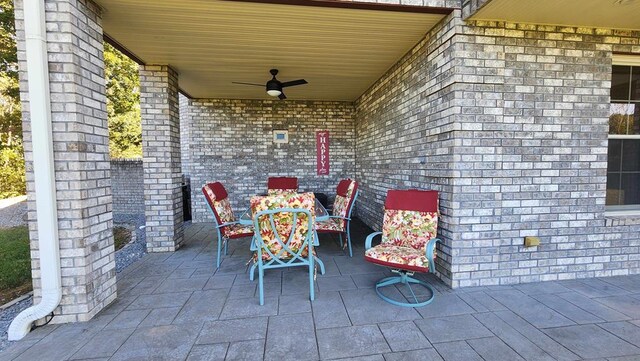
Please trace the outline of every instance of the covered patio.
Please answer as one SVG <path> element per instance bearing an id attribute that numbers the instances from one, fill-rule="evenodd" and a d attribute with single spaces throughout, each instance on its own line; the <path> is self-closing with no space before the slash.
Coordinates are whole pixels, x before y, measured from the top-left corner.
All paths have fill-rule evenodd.
<path id="1" fill-rule="evenodd" d="M 88 322 L 40 327 L 0 355 L 0 360 L 260 360 L 330 360 L 334 359 L 391 360 L 579 360 L 637 360 L 640 353 L 640 276 L 628 276 L 504 286 L 477 287 L 452 290 L 432 276 L 427 279 L 437 290 L 436 300 L 427 307 L 415 309 L 398 307 L 382 301 L 375 293 L 373 286 L 386 269 L 363 262 L 363 238 L 371 230 L 359 221 L 353 225 L 355 253 L 352 259 L 346 256 L 331 237 L 323 237 L 318 251 L 327 268 L 326 275 L 318 275 L 316 301 L 309 302 L 307 272 L 300 268 L 267 272 L 265 306 L 258 306 L 255 282 L 249 282 L 245 264 L 250 255 L 247 241 L 233 243 L 219 270 L 215 270 L 215 235 L 210 225 L 190 225 L 185 230 L 185 246 L 173 253 L 150 254 L 118 275 L 118 299 Z"/>
<path id="2" fill-rule="evenodd" d="M 573 16 L 563 22 L 553 16 L 582 1 L 552 2 L 497 0 L 427 0 L 415 2 L 269 1 L 169 1 L 15 0 L 23 111 L 35 308 L 21 315 L 10 337 L 21 340 L 0 357 L 24 359 L 149 359 L 219 358 L 332 359 L 366 356 L 375 359 L 566 359 L 639 356 L 640 212 L 632 201 L 613 213 L 607 203 L 609 188 L 622 203 L 622 180 L 612 187 L 606 179 L 613 63 L 625 67 L 627 103 L 635 102 L 631 71 L 640 65 L 640 24 L 628 15 L 640 8 L 639 2 L 619 1 L 611 7 L 589 0 L 590 12 L 608 14 L 601 18 Z M 292 176 L 300 179 L 300 190 L 334 195 L 340 179 L 354 178 L 360 185 L 353 229 L 354 258 L 348 257 L 325 235 L 318 250 L 327 272 L 317 278 L 317 299 L 309 303 L 307 273 L 293 269 L 266 272 L 266 305 L 258 306 L 255 283 L 248 281 L 249 239 L 233 244 L 219 269 L 215 268 L 216 239 L 200 186 L 218 180 L 227 188 L 232 209 L 240 215 L 253 195 L 265 193 L 267 176 Z M 111 42 L 140 63 L 146 256 L 117 276 L 114 262 L 112 200 L 104 78 L 103 41 Z M 380 229 L 387 190 L 412 188 L 438 190 L 438 244 L 435 274 L 425 279 L 438 293 L 433 304 L 419 309 L 394 307 L 377 298 L 373 285 L 386 271 L 363 261 L 364 238 L 369 231 Z M 286 100 L 268 97 L 264 86 L 244 86 L 232 82 L 267 82 L 274 67 L 282 81 L 304 78 L 309 84 L 286 88 Z M 328 133 L 330 172 L 316 172 L 316 132 Z M 193 223 L 183 223 L 183 179 L 190 179 Z M 31 324 L 41 325 L 51 317 L 50 324 L 28 334 Z M 285 142 L 274 141 L 278 132 L 286 132 Z M 638 138 L 624 133 L 625 142 Z"/>

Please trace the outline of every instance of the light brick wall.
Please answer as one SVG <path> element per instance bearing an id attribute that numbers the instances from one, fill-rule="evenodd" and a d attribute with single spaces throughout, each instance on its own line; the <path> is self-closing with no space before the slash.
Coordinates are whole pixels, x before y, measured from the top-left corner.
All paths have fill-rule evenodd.
<path id="1" fill-rule="evenodd" d="M 143 165 L 142 159 L 111 159 L 111 165 L 112 203 L 113 214 L 144 214 L 145 210 L 144 197 L 144 188 Z"/>
<path id="2" fill-rule="evenodd" d="M 63 293 L 61 304 L 54 312 L 53 323 L 86 321 L 116 298 L 116 278 L 112 228 L 110 172 L 101 20 L 99 7 L 89 1 L 46 0 L 47 43 L 49 63 L 55 170 Z M 25 156 L 27 164 L 27 184 L 34 295 L 36 304 L 41 294 L 35 200 L 30 118 L 26 77 L 26 64 L 23 1 L 15 0 L 15 7 L 21 99 L 23 112 L 23 129 Z"/>
<path id="3" fill-rule="evenodd" d="M 383 216 L 383 205 L 387 190 L 413 188 L 438 190 L 440 194 L 441 219 L 439 225 L 439 231 L 444 242 L 439 249 L 438 270 L 444 280 L 450 283 L 451 244 L 449 235 L 454 232 L 452 214 L 452 188 L 454 175 L 453 158 L 455 115 L 460 108 L 455 108 L 453 89 L 454 63 L 451 39 L 455 34 L 455 26 L 461 22 L 458 17 L 451 15 L 429 32 L 426 37 L 356 101 L 356 179 L 360 180 L 362 193 L 358 201 L 357 216 L 376 230 L 380 230 Z"/>
<path id="4" fill-rule="evenodd" d="M 462 15 L 463 19 L 466 19 L 474 14 L 484 6 L 492 1 L 493 0 L 462 0 L 463 5 L 462 6 Z"/>
<path id="5" fill-rule="evenodd" d="M 456 98 L 460 108 L 454 162 L 458 174 L 454 183 L 455 215 L 460 225 L 455 241 L 454 286 L 469 286 L 485 284 L 500 284 L 638 273 L 640 269 L 640 227 L 637 222 L 622 226 L 605 226 L 605 204 L 609 102 L 612 52 L 640 53 L 640 32 L 488 22 L 476 22 L 463 27 L 457 37 L 459 64 L 456 68 Z M 536 248 L 523 248 L 523 237 L 528 235 L 540 236 L 543 245 Z"/>
<path id="6" fill-rule="evenodd" d="M 268 176 L 298 176 L 300 189 L 325 193 L 331 198 L 335 193 L 335 188 L 340 179 L 353 177 L 355 172 L 355 136 L 353 118 L 353 104 L 343 102 L 328 102 L 298 101 L 194 99 L 190 108 L 190 121 L 191 137 L 190 142 L 191 166 L 192 208 L 194 222 L 211 221 L 210 214 L 205 205 L 201 187 L 208 181 L 221 181 L 229 193 L 233 208 L 237 213 L 246 209 L 251 196 L 266 192 L 266 182 Z M 330 134 L 330 174 L 326 176 L 316 176 L 316 149 L 315 134 L 316 130 L 328 130 Z M 286 129 L 289 133 L 289 144 L 273 144 L 273 129 Z"/>
<path id="7" fill-rule="evenodd" d="M 190 173 L 189 166 L 190 168 L 190 158 L 191 154 L 189 144 L 190 135 L 190 131 L 189 110 L 191 100 L 183 94 L 179 94 L 180 137 L 181 159 L 181 165 L 182 173 L 188 177 Z"/>
<path id="8" fill-rule="evenodd" d="M 142 65 L 139 72 L 141 93 L 140 97 L 142 125 L 142 142 L 144 165 L 144 183 L 147 249 L 150 252 L 159 252 L 174 251 L 181 246 L 183 239 L 183 222 L 181 185 L 182 179 L 180 143 L 180 129 L 178 87 L 178 76 L 175 70 L 165 65 Z"/>
<path id="9" fill-rule="evenodd" d="M 357 176 L 362 182 L 363 193 L 357 215 L 374 228 L 380 227 L 383 200 L 387 189 L 416 187 L 438 189 L 442 194 L 440 234 L 444 241 L 438 267 L 442 279 L 454 287 L 502 284 L 640 273 L 640 218 L 605 218 L 605 205 L 608 118 L 612 52 L 640 54 L 640 32 L 515 24 L 494 22 L 462 23 L 460 11 L 444 21 L 356 102 Z M 543 245 L 536 248 L 523 248 L 523 238 L 528 235 L 540 236 Z"/>

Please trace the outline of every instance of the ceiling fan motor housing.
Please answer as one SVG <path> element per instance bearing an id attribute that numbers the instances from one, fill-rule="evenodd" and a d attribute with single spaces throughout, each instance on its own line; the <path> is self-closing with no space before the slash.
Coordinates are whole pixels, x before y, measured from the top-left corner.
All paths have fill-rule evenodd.
<path id="1" fill-rule="evenodd" d="M 273 90 L 282 91 L 282 87 L 280 82 L 279 81 L 275 79 L 270 79 L 266 84 L 266 90 L 268 91 Z"/>

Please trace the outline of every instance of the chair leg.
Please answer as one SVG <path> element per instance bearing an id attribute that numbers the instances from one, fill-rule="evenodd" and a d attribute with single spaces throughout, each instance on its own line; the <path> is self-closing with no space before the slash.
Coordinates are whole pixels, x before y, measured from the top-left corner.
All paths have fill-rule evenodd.
<path id="1" fill-rule="evenodd" d="M 259 266 L 258 271 L 259 269 L 259 301 L 260 305 L 264 305 L 264 293 L 263 284 L 264 272 L 263 268 Z"/>
<path id="2" fill-rule="evenodd" d="M 433 300 L 435 296 L 435 290 L 428 284 L 412 277 L 405 271 L 400 271 L 398 276 L 389 277 L 382 279 L 376 283 L 376 292 L 380 298 L 392 304 L 405 307 L 421 307 L 430 304 Z M 408 288 L 415 302 L 402 302 L 394 300 L 384 295 L 380 290 L 381 288 L 395 284 L 405 284 Z M 418 284 L 426 288 L 431 292 L 431 296 L 427 300 L 420 302 L 414 292 L 411 286 L 412 282 L 414 284 Z"/>
<path id="3" fill-rule="evenodd" d="M 340 248 L 343 249 L 344 249 L 344 245 L 343 240 L 342 233 L 339 233 Z"/>
<path id="4" fill-rule="evenodd" d="M 220 266 L 221 254 L 221 242 L 223 241 L 221 235 L 221 233 L 218 228 L 217 250 L 217 268 L 221 267 Z"/>
<path id="5" fill-rule="evenodd" d="M 312 302 L 315 298 L 314 272 L 314 257 L 309 257 L 309 273 L 310 293 L 310 299 Z"/>
<path id="6" fill-rule="evenodd" d="M 250 281 L 252 281 L 254 280 L 255 270 L 257 266 L 257 262 L 253 262 L 255 263 L 250 267 Z"/>
<path id="7" fill-rule="evenodd" d="M 349 251 L 349 256 L 352 257 L 353 255 L 352 251 L 352 247 L 350 233 L 350 223 L 348 220 L 346 227 L 347 240 Z"/>
<path id="8" fill-rule="evenodd" d="M 313 256 L 314 259 L 318 264 L 320 268 L 320 272 L 323 276 L 325 273 L 325 269 L 323 261 L 321 260 L 316 256 Z"/>

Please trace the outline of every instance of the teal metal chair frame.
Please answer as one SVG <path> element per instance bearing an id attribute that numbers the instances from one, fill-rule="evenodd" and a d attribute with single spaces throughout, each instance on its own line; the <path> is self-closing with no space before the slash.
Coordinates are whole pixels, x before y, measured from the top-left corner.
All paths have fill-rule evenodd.
<path id="1" fill-rule="evenodd" d="M 216 268 L 220 268 L 221 258 L 221 253 L 222 243 L 224 243 L 224 255 L 228 255 L 228 243 L 229 239 L 227 237 L 223 237 L 222 234 L 221 229 L 224 227 L 235 224 L 241 223 L 237 221 L 220 224 L 218 223 L 217 218 L 213 210 L 208 202 L 206 202 L 208 208 L 211 214 L 214 221 L 216 231 L 217 231 L 218 240 L 217 249 L 217 257 Z"/>
<path id="2" fill-rule="evenodd" d="M 259 283 L 259 299 L 260 305 L 264 305 L 264 290 L 263 281 L 265 269 L 293 267 L 296 266 L 308 266 L 309 270 L 310 294 L 310 300 L 313 301 L 315 297 L 314 272 L 315 266 L 314 261 L 312 236 L 315 232 L 313 226 L 311 213 L 307 209 L 285 208 L 266 210 L 258 212 L 254 217 L 254 238 L 251 244 L 255 244 L 253 249 L 257 251 L 258 256 L 256 262 L 258 271 Z M 293 213 L 292 229 L 288 240 L 284 242 L 278 233 L 274 231 L 274 235 L 281 248 L 275 255 L 266 247 L 260 233 L 259 222 L 259 218 L 264 215 L 268 215 L 271 228 L 275 231 L 274 214 L 278 213 Z M 308 230 L 304 240 L 297 252 L 294 252 L 288 245 L 295 234 L 298 216 L 301 213 L 306 214 L 308 222 Z M 265 263 L 262 258 L 264 251 L 272 258 Z M 308 259 L 303 257 L 302 252 L 306 247 L 308 250 Z M 292 257 L 285 259 L 280 258 L 286 252 Z M 253 271 L 256 265 L 253 265 L 249 279 L 253 280 Z"/>
<path id="3" fill-rule="evenodd" d="M 377 282 L 375 289 L 379 297 L 392 304 L 405 307 L 420 307 L 425 306 L 431 303 L 435 296 L 435 290 L 427 283 L 413 277 L 414 272 L 397 268 L 392 268 L 391 272 L 398 274 L 398 276 L 387 277 Z M 396 284 L 405 284 L 409 290 L 412 297 L 415 302 L 403 302 L 392 299 L 382 293 L 379 289 Z M 437 238 L 431 238 L 426 245 L 425 255 L 429 263 L 429 273 L 435 273 L 435 269 L 434 254 L 437 242 L 442 242 Z M 410 284 L 417 284 L 426 288 L 431 292 L 431 296 L 425 301 L 419 301 Z M 365 244 L 365 251 L 372 247 L 372 241 L 374 237 L 382 234 L 382 232 L 373 232 L 366 237 Z"/>
<path id="4" fill-rule="evenodd" d="M 351 215 L 360 190 L 356 190 L 353 200 L 350 204 L 350 207 L 348 212 L 347 217 L 337 216 L 329 216 L 330 220 L 332 218 L 345 220 L 347 222 L 345 232 L 337 232 L 339 235 L 340 247 L 345 248 L 348 244 L 349 256 L 351 257 L 353 256 L 351 240 L 350 231 L 350 227 Z M 342 233 L 346 234 L 347 241 L 346 245 L 343 241 Z M 327 233 L 335 233 L 333 232 L 325 232 Z"/>

